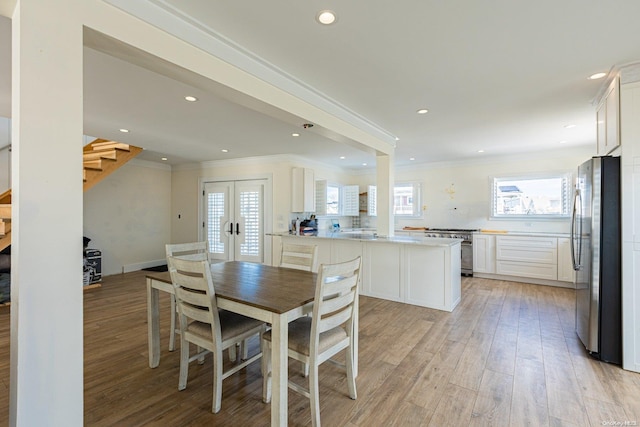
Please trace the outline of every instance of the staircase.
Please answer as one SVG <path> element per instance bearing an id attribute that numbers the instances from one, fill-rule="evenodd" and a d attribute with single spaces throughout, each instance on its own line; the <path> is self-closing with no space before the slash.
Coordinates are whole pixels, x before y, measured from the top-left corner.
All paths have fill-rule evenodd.
<path id="1" fill-rule="evenodd" d="M 99 139 L 94 141 L 83 148 L 83 190 L 85 191 L 91 188 L 140 153 L 142 148 L 114 141 Z M 11 188 L 0 195 L 0 251 L 3 250 L 11 244 Z"/>

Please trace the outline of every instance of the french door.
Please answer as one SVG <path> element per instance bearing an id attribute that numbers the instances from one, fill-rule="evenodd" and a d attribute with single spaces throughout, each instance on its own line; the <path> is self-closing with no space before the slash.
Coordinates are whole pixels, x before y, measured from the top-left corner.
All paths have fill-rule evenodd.
<path id="1" fill-rule="evenodd" d="M 211 258 L 228 261 L 234 260 L 263 263 L 264 209 L 264 198 L 265 180 L 248 180 L 246 181 L 233 181 L 204 183 L 204 229 L 205 237 L 208 241 Z"/>

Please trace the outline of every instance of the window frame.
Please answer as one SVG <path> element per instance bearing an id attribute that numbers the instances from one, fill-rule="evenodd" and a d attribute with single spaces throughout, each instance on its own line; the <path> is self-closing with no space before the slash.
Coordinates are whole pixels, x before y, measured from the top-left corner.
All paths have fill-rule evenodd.
<path id="1" fill-rule="evenodd" d="M 571 215 L 571 207 L 573 183 L 573 176 L 572 172 L 563 171 L 559 172 L 551 172 L 509 175 L 498 175 L 489 177 L 490 204 L 489 220 L 523 220 L 523 219 L 535 221 L 556 220 L 562 220 L 569 219 Z M 542 180 L 545 179 L 563 179 L 560 198 L 562 207 L 562 213 L 558 214 L 513 214 L 497 213 L 498 201 L 498 187 L 501 182 L 514 181 Z"/>
<path id="2" fill-rule="evenodd" d="M 393 213 L 394 217 L 409 219 L 418 219 L 423 217 L 422 208 L 422 183 L 419 181 L 403 181 L 394 183 L 393 208 Z M 413 212 L 410 214 L 395 214 L 395 193 L 396 187 L 408 186 L 410 185 L 413 189 Z M 368 185 L 368 192 L 369 196 L 368 205 L 368 216 L 377 216 L 376 206 L 377 200 L 377 185 Z"/>

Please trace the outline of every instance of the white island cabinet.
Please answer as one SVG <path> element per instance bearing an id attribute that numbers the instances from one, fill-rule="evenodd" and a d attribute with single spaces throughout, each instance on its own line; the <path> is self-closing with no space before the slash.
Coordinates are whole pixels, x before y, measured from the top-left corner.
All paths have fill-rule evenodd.
<path id="1" fill-rule="evenodd" d="M 450 239 L 400 236 L 388 238 L 378 238 L 371 235 L 360 237 L 351 237 L 346 233 L 334 233 L 317 236 L 299 236 L 283 235 L 282 240 L 308 245 L 318 245 L 319 265 L 329 259 L 332 263 L 346 261 L 362 255 L 362 262 L 359 291 L 363 295 L 452 312 L 461 299 L 461 270 L 460 239 Z"/>

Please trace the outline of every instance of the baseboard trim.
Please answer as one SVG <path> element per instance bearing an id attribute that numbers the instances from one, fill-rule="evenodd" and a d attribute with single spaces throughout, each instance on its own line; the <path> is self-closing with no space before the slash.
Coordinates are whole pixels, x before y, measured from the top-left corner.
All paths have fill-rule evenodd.
<path id="1" fill-rule="evenodd" d="M 125 265 L 122 268 L 122 273 L 127 273 L 144 269 L 144 268 L 155 267 L 166 264 L 167 263 L 166 259 L 161 259 L 159 260 L 155 260 L 144 262 Z"/>
<path id="2" fill-rule="evenodd" d="M 496 274 L 480 273 L 474 272 L 473 277 L 516 282 L 525 283 L 548 286 L 560 287 L 564 288 L 575 289 L 575 284 L 571 282 L 556 281 L 543 279 L 529 278 L 514 276 L 500 275 Z"/>

